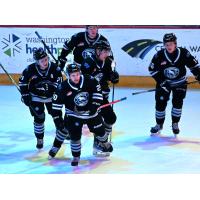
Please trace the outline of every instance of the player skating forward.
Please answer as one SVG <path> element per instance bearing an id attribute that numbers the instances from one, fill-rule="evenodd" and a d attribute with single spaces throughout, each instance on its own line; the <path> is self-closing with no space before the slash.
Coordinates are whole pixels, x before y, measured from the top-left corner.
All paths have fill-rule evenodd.
<path id="1" fill-rule="evenodd" d="M 151 75 L 156 81 L 156 90 L 155 94 L 156 106 L 156 126 L 151 128 L 151 135 L 155 135 L 159 134 L 163 127 L 164 122 L 165 118 L 165 112 L 168 100 L 172 92 L 172 108 L 171 112 L 172 120 L 172 130 L 175 136 L 180 132 L 178 124 L 180 120 L 182 111 L 183 101 L 186 95 L 187 86 L 186 67 L 187 66 L 193 74 L 198 81 L 200 81 L 200 70 L 198 62 L 190 53 L 186 48 L 177 47 L 177 39 L 174 33 L 169 33 L 164 35 L 163 42 L 165 48 L 159 51 L 155 54 L 149 67 L 149 71 Z"/>
<path id="2" fill-rule="evenodd" d="M 109 42 L 108 41 L 105 37 L 98 33 L 98 26 L 96 25 L 88 25 L 87 24 L 86 29 L 84 32 L 80 32 L 76 34 L 73 35 L 70 40 L 66 41 L 64 44 L 61 54 L 58 59 L 59 59 L 60 63 L 60 67 L 63 69 L 67 60 L 66 58 L 68 54 L 72 52 L 74 56 L 74 62 L 79 65 L 81 65 L 84 59 L 93 54 L 94 54 L 94 46 L 97 42 L 101 40 L 105 41 Z"/>
<path id="3" fill-rule="evenodd" d="M 69 64 L 67 68 L 68 79 L 58 86 L 57 90 L 53 98 L 53 116 L 57 119 L 56 123 L 61 133 L 58 130 L 56 137 L 54 141 L 53 146 L 49 152 L 49 159 L 53 159 L 60 148 L 66 136 L 62 131 L 66 128 L 69 132 L 70 138 L 71 150 L 73 157 L 71 165 L 73 166 L 77 166 L 79 162 L 81 153 L 81 142 L 82 128 L 83 124 L 87 124 L 91 132 L 93 132 L 98 140 L 100 141 L 98 144 L 98 150 L 104 152 L 112 152 L 113 148 L 111 144 L 107 141 L 108 135 L 106 134 L 103 121 L 98 109 L 101 105 L 103 101 L 103 95 L 102 97 L 101 87 L 97 81 L 91 76 L 87 75 L 81 75 L 80 67 L 76 64 Z M 65 104 L 65 116 L 63 121 L 62 114 L 62 108 Z"/>
<path id="4" fill-rule="evenodd" d="M 35 62 L 27 67 L 23 72 L 19 80 L 19 86 L 21 91 L 22 99 L 23 103 L 30 108 L 30 112 L 34 119 L 34 132 L 37 139 L 37 143 L 36 147 L 41 150 L 43 147 L 44 129 L 45 129 L 44 125 L 45 119 L 45 105 L 50 115 L 52 114 L 52 100 L 53 94 L 55 90 L 58 85 L 62 80 L 62 76 L 60 68 L 56 66 L 56 64 L 50 61 L 45 51 L 41 49 L 37 49 L 33 54 Z"/>
<path id="5" fill-rule="evenodd" d="M 118 72 L 114 71 L 113 70 L 111 66 L 112 65 L 112 61 L 109 56 L 110 56 L 111 49 L 109 44 L 107 41 L 99 40 L 95 45 L 95 54 L 85 59 L 83 63 L 82 62 L 81 70 L 83 74 L 88 74 L 94 77 L 99 83 L 101 85 L 103 97 L 103 104 L 105 104 L 109 103 L 108 100 L 110 91 L 109 86 L 109 82 L 111 82 L 115 84 L 119 82 L 119 76 Z M 102 109 L 101 110 L 101 114 L 103 118 L 105 129 L 108 136 L 112 133 L 112 127 L 113 125 L 116 121 L 116 116 L 111 106 L 109 106 Z M 95 137 L 94 141 L 93 150 L 93 154 L 96 155 L 101 154 L 101 152 L 98 152 L 98 141 Z"/>

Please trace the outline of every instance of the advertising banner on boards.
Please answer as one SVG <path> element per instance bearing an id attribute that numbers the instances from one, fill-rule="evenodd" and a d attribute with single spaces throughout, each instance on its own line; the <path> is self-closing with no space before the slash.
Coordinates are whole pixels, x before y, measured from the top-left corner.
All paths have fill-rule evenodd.
<path id="1" fill-rule="evenodd" d="M 200 29 L 152 29 L 146 28 L 142 29 L 132 28 L 104 28 L 99 30 L 99 33 L 105 36 L 109 41 L 111 45 L 115 60 L 117 64 L 117 69 L 121 75 L 128 76 L 149 76 L 148 67 L 153 56 L 157 51 L 163 48 L 162 38 L 164 34 L 172 32 L 175 33 L 178 39 L 178 46 L 185 47 L 200 61 L 200 42 L 199 37 L 200 33 Z M 33 62 L 33 51 L 38 48 L 44 48 L 43 44 L 40 41 L 35 34 L 37 30 L 48 46 L 50 50 L 54 55 L 57 58 L 62 48 L 65 41 L 69 40 L 72 35 L 79 32 L 84 31 L 84 28 L 13 28 L 4 28 L 0 28 L 0 61 L 10 73 L 14 73 L 18 74 L 22 72 L 25 67 Z M 68 55 L 68 62 L 73 62 L 73 55 Z M 1 69 L 0 73 L 3 73 Z"/>

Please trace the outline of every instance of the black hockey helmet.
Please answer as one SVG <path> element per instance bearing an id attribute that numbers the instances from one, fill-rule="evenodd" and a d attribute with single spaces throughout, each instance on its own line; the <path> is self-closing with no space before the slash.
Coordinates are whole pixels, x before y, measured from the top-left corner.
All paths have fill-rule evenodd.
<path id="1" fill-rule="evenodd" d="M 164 44 L 168 42 L 176 42 L 177 40 L 177 38 L 175 34 L 173 33 L 168 33 L 166 34 L 165 34 L 163 38 L 163 42 Z"/>
<path id="2" fill-rule="evenodd" d="M 71 73 L 77 72 L 80 72 L 81 71 L 79 66 L 78 65 L 74 63 L 75 64 L 68 64 L 66 68 L 66 72 L 69 76 Z"/>
<path id="3" fill-rule="evenodd" d="M 98 25 L 86 25 L 86 29 L 87 29 L 91 26 L 96 26 L 98 29 Z"/>
<path id="4" fill-rule="evenodd" d="M 46 52 L 41 48 L 38 49 L 33 52 L 33 56 L 34 60 L 38 61 L 39 60 L 47 56 L 48 56 Z"/>
<path id="5" fill-rule="evenodd" d="M 101 40 L 97 42 L 94 46 L 95 49 L 106 50 L 111 50 L 111 48 L 109 42 L 102 40 Z"/>

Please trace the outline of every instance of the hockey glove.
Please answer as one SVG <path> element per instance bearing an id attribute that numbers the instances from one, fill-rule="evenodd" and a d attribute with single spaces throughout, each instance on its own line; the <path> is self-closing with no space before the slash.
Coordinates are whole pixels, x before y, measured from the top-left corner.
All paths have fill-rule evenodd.
<path id="1" fill-rule="evenodd" d="M 59 66 L 61 69 L 62 70 L 63 70 L 67 61 L 67 59 L 60 56 L 58 58 L 59 64 L 60 62 Z"/>
<path id="2" fill-rule="evenodd" d="M 110 81 L 114 84 L 115 84 L 119 82 L 119 76 L 118 72 L 115 71 L 111 73 L 110 77 Z"/>
<path id="3" fill-rule="evenodd" d="M 22 94 L 21 100 L 25 105 L 29 107 L 30 105 L 31 99 L 30 94 Z"/>
<path id="4" fill-rule="evenodd" d="M 45 96 L 49 98 L 50 97 L 52 97 L 56 89 L 55 86 L 51 85 L 48 85 L 47 89 L 46 87 L 45 90 Z"/>
<path id="5" fill-rule="evenodd" d="M 90 115 L 94 115 L 97 111 L 98 108 L 97 105 L 91 104 L 89 108 L 89 113 Z"/>

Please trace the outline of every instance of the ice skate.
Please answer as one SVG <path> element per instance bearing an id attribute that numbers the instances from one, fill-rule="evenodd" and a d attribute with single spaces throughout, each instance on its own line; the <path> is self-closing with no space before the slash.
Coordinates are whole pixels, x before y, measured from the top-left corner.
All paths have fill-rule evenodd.
<path id="1" fill-rule="evenodd" d="M 73 157 L 73 159 L 71 163 L 71 166 L 78 166 L 79 160 L 80 162 L 80 157 Z"/>
<path id="2" fill-rule="evenodd" d="M 39 150 L 43 148 L 43 139 L 37 139 L 36 149 L 37 148 Z"/>
<path id="3" fill-rule="evenodd" d="M 104 143 L 97 141 L 95 141 L 93 147 L 93 155 L 101 157 L 105 157 L 110 156 L 110 154 L 113 150 L 113 149 L 112 145 L 108 142 Z"/>
<path id="4" fill-rule="evenodd" d="M 156 124 L 156 126 L 152 127 L 150 131 L 151 133 L 150 137 L 151 136 L 159 136 L 161 133 L 162 128 L 163 130 L 163 125 L 159 124 Z"/>

